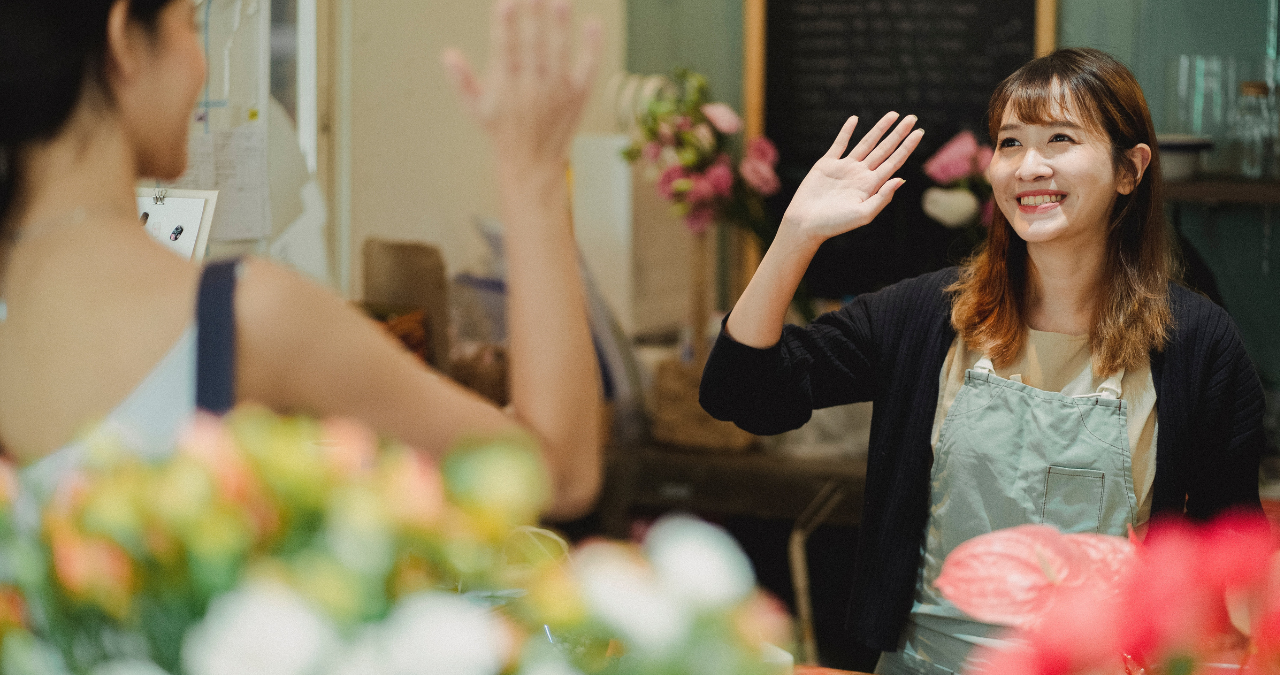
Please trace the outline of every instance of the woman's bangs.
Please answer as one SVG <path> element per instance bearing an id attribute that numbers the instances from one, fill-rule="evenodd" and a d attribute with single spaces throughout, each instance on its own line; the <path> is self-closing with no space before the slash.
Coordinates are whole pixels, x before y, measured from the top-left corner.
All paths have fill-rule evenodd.
<path id="1" fill-rule="evenodd" d="M 1095 101 L 1075 82 L 1065 83 L 1056 76 L 1037 77 L 1037 73 L 1027 73 L 1020 81 L 1010 82 L 1007 88 L 1007 98 L 1000 115 L 992 119 L 992 127 L 997 130 L 1002 125 L 1006 110 L 1012 112 L 1013 117 L 1023 124 L 1036 125 L 1048 125 L 1068 123 L 1105 133 Z"/>

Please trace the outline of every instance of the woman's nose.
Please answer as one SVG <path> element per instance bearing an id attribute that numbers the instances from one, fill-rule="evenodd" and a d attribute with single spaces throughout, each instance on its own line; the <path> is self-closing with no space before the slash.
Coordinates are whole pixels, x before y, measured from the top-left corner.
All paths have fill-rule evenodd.
<path id="1" fill-rule="evenodd" d="M 1028 148 L 1024 154 L 1016 172 L 1016 178 L 1020 181 L 1029 182 L 1046 178 L 1052 175 L 1052 169 L 1046 161 L 1043 155 L 1033 148 Z"/>

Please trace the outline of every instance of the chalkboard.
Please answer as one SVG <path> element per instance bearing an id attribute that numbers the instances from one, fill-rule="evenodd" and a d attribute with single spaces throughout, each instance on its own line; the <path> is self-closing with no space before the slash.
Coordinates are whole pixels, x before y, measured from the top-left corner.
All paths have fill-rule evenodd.
<path id="1" fill-rule="evenodd" d="M 969 129 L 985 142 L 987 105 L 995 85 L 1036 55 L 1036 0 L 768 0 L 763 131 L 779 146 L 783 192 L 769 204 L 779 218 L 799 182 L 829 146 L 848 115 L 860 117 L 858 137 L 887 111 L 917 115 L 926 137 L 901 174 L 907 181 L 889 208 L 872 224 L 826 243 L 806 276 L 811 290 L 820 297 L 840 297 L 876 289 L 897 280 L 952 264 L 969 252 L 973 240 L 941 226 L 924 215 L 919 205 L 923 190 L 932 185 L 919 168 L 923 161 L 961 129 Z"/>

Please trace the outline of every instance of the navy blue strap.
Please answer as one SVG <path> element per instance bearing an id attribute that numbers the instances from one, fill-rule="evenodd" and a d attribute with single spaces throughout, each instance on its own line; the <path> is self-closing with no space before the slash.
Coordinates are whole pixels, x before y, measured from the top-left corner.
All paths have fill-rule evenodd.
<path id="1" fill-rule="evenodd" d="M 210 264 L 203 271 L 198 294 L 197 313 L 197 351 L 196 402 L 198 408 L 220 415 L 229 411 L 235 404 L 236 327 L 234 305 L 235 290 L 239 260 L 230 260 Z"/>

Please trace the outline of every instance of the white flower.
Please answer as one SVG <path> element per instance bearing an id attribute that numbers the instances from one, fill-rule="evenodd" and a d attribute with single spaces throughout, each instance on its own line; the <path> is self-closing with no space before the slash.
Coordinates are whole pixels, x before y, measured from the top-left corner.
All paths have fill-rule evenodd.
<path id="1" fill-rule="evenodd" d="M 390 673 L 397 675 L 495 675 L 502 670 L 506 654 L 509 650 L 508 637 L 499 622 L 487 609 L 455 594 L 439 592 L 426 592 L 404 598 L 395 608 L 385 624 L 383 635 L 384 652 Z"/>
<path id="2" fill-rule="evenodd" d="M 976 196 L 966 188 L 946 188 L 932 187 L 925 190 L 922 201 L 922 208 L 927 215 L 947 227 L 954 229 L 970 223 L 977 217 L 981 206 Z"/>
<path id="3" fill-rule="evenodd" d="M 182 654 L 184 669 L 189 675 L 312 675 L 328 662 L 338 647 L 339 637 L 330 622 L 297 594 L 282 584 L 259 581 L 252 582 L 213 601 L 204 620 L 189 631 L 184 640 Z"/>
<path id="4" fill-rule="evenodd" d="M 676 647 L 688 634 L 692 621 L 691 612 L 665 589 L 653 572 L 638 556 L 619 544 L 597 543 L 585 546 L 576 553 L 574 562 L 581 591 L 591 613 L 621 633 L 630 646 L 644 653 L 661 655 Z"/>
<path id="5" fill-rule="evenodd" d="M 333 666 L 326 675 L 390 675 L 391 671 L 386 659 L 383 638 L 378 628 L 371 627 L 366 629 L 335 661 Z"/>
<path id="6" fill-rule="evenodd" d="M 748 596 L 754 588 L 755 580 L 750 563 L 733 538 L 721 528 L 688 516 L 665 517 L 653 526 L 646 537 L 645 549 L 662 583 L 674 594 L 698 608 L 722 608 L 739 602 Z"/>
<path id="7" fill-rule="evenodd" d="M 92 672 L 92 675 L 169 675 L 168 673 L 150 661 L 132 660 L 128 661 L 115 661 L 97 666 Z"/>

